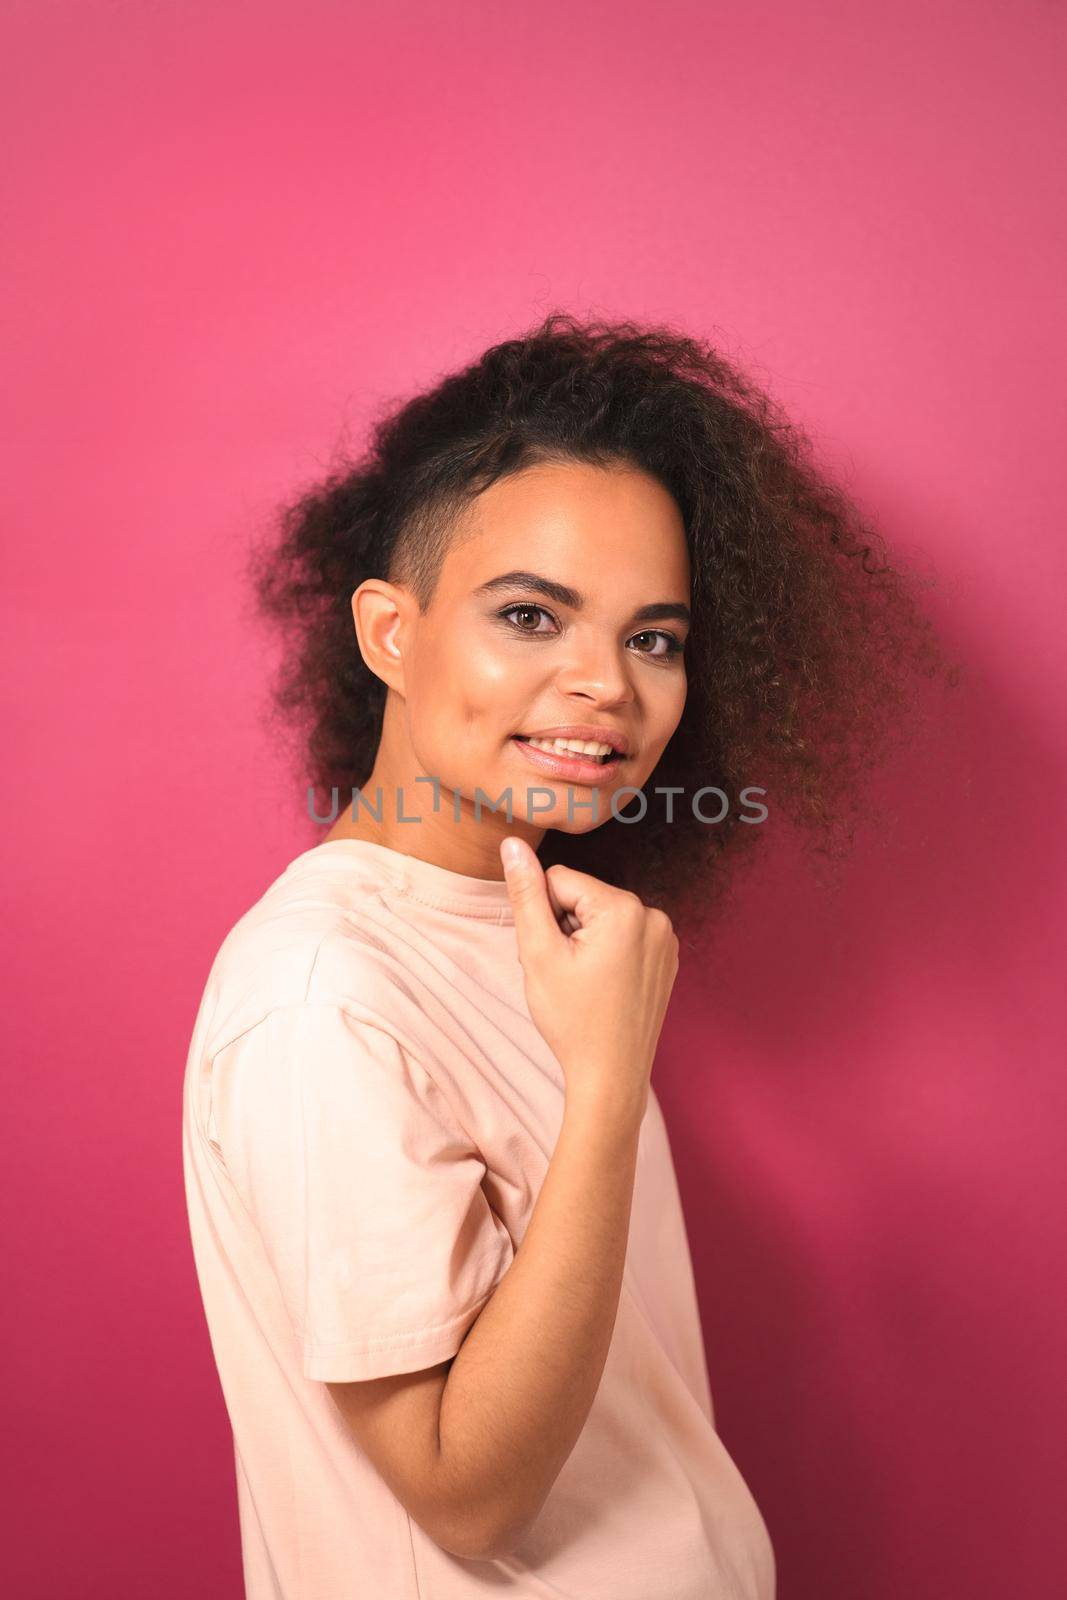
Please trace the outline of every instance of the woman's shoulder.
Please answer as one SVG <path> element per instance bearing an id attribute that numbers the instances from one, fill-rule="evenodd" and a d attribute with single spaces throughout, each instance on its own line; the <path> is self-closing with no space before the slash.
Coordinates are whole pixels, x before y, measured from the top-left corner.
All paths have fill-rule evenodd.
<path id="1" fill-rule="evenodd" d="M 403 1008 L 404 983 L 396 958 L 388 908 L 380 901 L 374 877 L 316 870 L 318 862 L 305 871 L 298 857 L 227 931 L 214 958 L 202 1002 L 213 1013 L 200 1033 L 213 1053 L 279 1008 L 302 1004 L 347 1006 L 385 1022 Z"/>

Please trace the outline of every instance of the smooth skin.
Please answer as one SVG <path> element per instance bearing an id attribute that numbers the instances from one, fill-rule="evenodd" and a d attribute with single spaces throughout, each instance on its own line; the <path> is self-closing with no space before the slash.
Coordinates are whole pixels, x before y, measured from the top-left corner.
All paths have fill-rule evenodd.
<path id="1" fill-rule="evenodd" d="M 354 624 L 363 659 L 389 686 L 381 744 L 366 794 L 383 786 L 383 821 L 346 811 L 327 837 L 364 837 L 472 876 L 507 880 L 531 1017 L 565 1071 L 565 1104 L 560 1134 L 529 1223 L 511 1265 L 452 1360 L 417 1372 L 328 1386 L 352 1436 L 417 1523 L 443 1548 L 466 1559 L 490 1560 L 513 1551 L 535 1518 L 582 1431 L 602 1376 L 617 1314 L 627 1243 L 638 1142 L 657 1042 L 678 968 L 678 941 L 666 914 L 590 875 L 558 865 L 543 871 L 535 851 L 547 825 L 581 833 L 598 824 L 588 809 L 567 810 L 567 784 L 530 771 L 511 735 L 579 721 L 621 729 L 631 742 L 612 787 L 639 786 L 649 778 L 681 716 L 686 690 L 683 654 L 666 650 L 662 632 L 684 644 L 686 621 L 633 622 L 638 607 L 688 604 L 689 564 L 681 515 L 668 491 L 640 471 L 570 465 L 534 467 L 490 487 L 470 506 L 425 615 L 403 587 L 369 579 L 352 596 Z M 519 569 L 567 586 L 579 603 L 562 604 L 528 586 L 485 592 L 487 581 Z M 510 784 L 516 818 L 472 807 L 476 785 L 493 798 Z M 553 788 L 552 808 L 529 818 L 518 813 L 530 785 Z M 412 781 L 418 773 L 440 777 L 440 810 L 433 811 L 433 786 Z M 402 814 L 422 816 L 420 825 L 397 822 L 393 796 L 403 787 Z M 600 792 L 600 822 L 608 819 L 611 787 Z M 592 789 L 574 784 L 574 802 L 591 799 Z"/>

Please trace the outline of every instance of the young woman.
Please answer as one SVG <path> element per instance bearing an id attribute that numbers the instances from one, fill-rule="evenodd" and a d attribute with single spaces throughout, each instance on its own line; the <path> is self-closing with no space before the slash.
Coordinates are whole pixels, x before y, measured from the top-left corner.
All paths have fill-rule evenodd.
<path id="1" fill-rule="evenodd" d="M 649 1077 L 680 954 L 676 926 L 695 935 L 775 807 L 827 836 L 856 772 L 884 742 L 913 670 L 930 671 L 940 659 L 904 576 L 869 559 L 876 537 L 806 459 L 802 435 L 708 346 L 669 330 L 588 323 L 557 314 L 411 401 L 377 427 L 370 453 L 295 500 L 253 564 L 258 596 L 287 641 L 276 703 L 300 731 L 305 771 L 333 799 L 327 836 L 295 858 L 227 935 L 209 974 L 189 1053 L 184 1102 L 184 1170 L 196 1267 L 234 1440 L 246 1591 L 251 1600 L 450 1600 L 492 1594 L 601 1600 L 771 1600 L 776 1566 L 766 1524 L 716 1429 L 688 1248 L 667 1133 Z"/>

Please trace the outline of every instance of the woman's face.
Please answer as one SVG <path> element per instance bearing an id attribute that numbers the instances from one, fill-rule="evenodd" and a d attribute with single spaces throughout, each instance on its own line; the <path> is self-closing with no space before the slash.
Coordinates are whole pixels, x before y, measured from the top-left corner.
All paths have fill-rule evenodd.
<path id="1" fill-rule="evenodd" d="M 441 571 L 432 604 L 422 616 L 413 607 L 403 644 L 403 703 L 407 736 L 418 767 L 473 806 L 476 788 L 483 792 L 482 815 L 510 788 L 514 819 L 579 834 L 610 820 L 612 794 L 645 784 L 682 716 L 687 686 L 682 646 L 687 638 L 690 568 L 682 515 L 669 491 L 637 468 L 545 464 L 524 470 L 492 485 L 467 508 Z M 582 742 L 619 738 L 624 751 L 603 768 L 590 757 L 553 753 L 522 742 L 533 735 L 551 741 L 556 733 L 575 726 Z M 629 791 L 619 797 L 620 811 L 633 798 Z"/>

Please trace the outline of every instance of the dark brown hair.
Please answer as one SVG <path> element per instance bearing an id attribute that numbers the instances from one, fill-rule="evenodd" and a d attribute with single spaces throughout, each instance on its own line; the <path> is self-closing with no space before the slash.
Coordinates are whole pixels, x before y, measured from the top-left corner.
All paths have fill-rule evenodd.
<path id="1" fill-rule="evenodd" d="M 374 427 L 366 455 L 341 464 L 285 505 L 251 556 L 250 577 L 260 611 L 282 634 L 282 665 L 269 702 L 271 719 L 294 735 L 305 783 L 326 794 L 315 809 L 324 814 L 335 786 L 343 809 L 371 773 L 380 737 L 386 687 L 362 662 L 352 623 L 350 595 L 370 575 L 409 585 L 424 610 L 433 594 L 457 510 L 496 480 L 542 460 L 637 466 L 670 490 L 685 521 L 692 573 L 692 626 L 686 646 L 687 700 L 681 721 L 644 790 L 645 814 L 638 796 L 589 834 L 546 833 L 539 852 L 545 866 L 561 861 L 635 892 L 682 923 L 704 917 L 765 827 L 745 820 L 756 801 L 788 816 L 829 856 L 847 835 L 862 772 L 885 754 L 908 719 L 917 675 L 931 677 L 948 666 L 917 600 L 918 579 L 886 563 L 884 543 L 842 491 L 815 467 L 808 438 L 758 387 L 708 344 L 669 327 L 581 320 L 558 310 L 527 334 L 492 346 L 476 361 L 388 412 Z M 694 817 L 690 797 L 703 786 L 717 786 L 729 798 L 729 814 L 717 825 Z M 680 787 L 671 823 L 655 788 Z M 717 814 L 713 795 L 701 801 L 706 816 Z M 746 785 L 765 790 L 743 805 Z"/>

